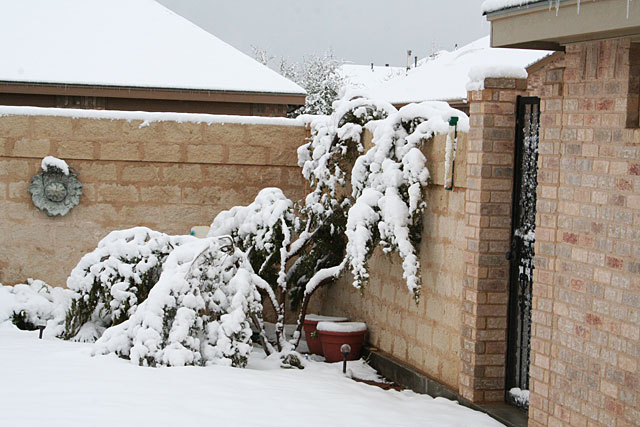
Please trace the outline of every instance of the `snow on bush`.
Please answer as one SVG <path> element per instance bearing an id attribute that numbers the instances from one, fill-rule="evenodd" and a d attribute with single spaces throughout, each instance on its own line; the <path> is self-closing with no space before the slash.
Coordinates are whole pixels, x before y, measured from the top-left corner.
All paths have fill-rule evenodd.
<path id="1" fill-rule="evenodd" d="M 386 102 L 376 102 L 363 97 L 354 92 L 334 104 L 335 113 L 329 116 L 306 116 L 301 118 L 309 123 L 312 137 L 310 142 L 298 148 L 298 164 L 302 169 L 302 173 L 305 179 L 309 181 L 313 189 L 312 193 L 307 196 L 306 205 L 311 208 L 324 212 L 323 206 L 329 202 L 329 209 L 337 204 L 340 194 L 336 193 L 336 189 L 345 185 L 350 171 L 356 158 L 364 152 L 364 147 L 361 141 L 361 135 L 364 127 L 369 121 L 385 119 L 392 112 L 396 111 L 395 107 Z"/>
<path id="2" fill-rule="evenodd" d="M 220 212 L 213 221 L 208 236 L 213 237 L 230 236 L 240 249 L 245 251 L 252 267 L 265 280 L 255 283 L 266 295 L 278 316 L 276 330 L 276 345 L 277 351 L 281 351 L 286 344 L 283 330 L 285 313 L 284 298 L 287 289 L 286 268 L 286 262 L 288 258 L 288 251 L 295 222 L 294 205 L 279 188 L 265 188 L 259 192 L 254 201 L 247 206 L 237 206 L 227 211 Z M 266 338 L 263 325 L 259 322 L 256 326 L 259 330 L 267 353 L 273 351 Z"/>
<path id="3" fill-rule="evenodd" d="M 26 284 L 19 284 L 12 286 L 4 286 L 0 283 L 0 323 L 10 320 L 21 329 L 33 330 L 40 326 L 46 326 L 55 319 L 63 318 L 71 296 L 71 292 L 65 288 L 52 287 L 40 280 L 28 279 Z"/>
<path id="4" fill-rule="evenodd" d="M 160 279 L 129 319 L 106 330 L 96 344 L 96 352 L 104 354 L 113 352 L 143 366 L 173 366 L 217 364 L 244 367 L 252 348 L 251 339 L 250 317 L 261 319 L 262 306 L 256 286 L 264 286 L 260 277 L 254 274 L 245 253 L 213 237 L 189 242 L 178 247 L 167 257 Z"/>
<path id="5" fill-rule="evenodd" d="M 369 278 L 367 262 L 374 248 L 379 244 L 385 252 L 397 251 L 402 260 L 403 276 L 410 291 L 418 299 L 420 291 L 420 267 L 417 251 L 421 237 L 423 212 L 426 204 L 422 195 L 429 178 L 425 157 L 420 146 L 437 134 L 446 134 L 449 130 L 449 119 L 453 116 L 459 117 L 459 129 L 465 131 L 469 128 L 468 117 L 463 113 L 450 107 L 445 102 L 425 102 L 420 104 L 409 104 L 379 123 L 374 130 L 373 147 L 355 161 L 352 173 L 352 195 L 354 202 L 348 213 L 346 234 L 348 239 L 346 251 L 350 269 L 354 277 L 354 286 L 361 288 Z"/>
<path id="6" fill-rule="evenodd" d="M 132 229 L 113 231 L 100 241 L 97 248 L 83 257 L 67 279 L 67 287 L 76 293 L 72 301 L 64 322 L 64 329 L 61 333 L 62 338 L 83 341 L 95 341 L 105 328 L 122 322 L 130 317 L 140 303 L 145 300 L 150 290 L 159 279 L 163 261 L 176 247 L 196 239 L 190 236 L 171 236 L 142 227 L 136 227 Z"/>

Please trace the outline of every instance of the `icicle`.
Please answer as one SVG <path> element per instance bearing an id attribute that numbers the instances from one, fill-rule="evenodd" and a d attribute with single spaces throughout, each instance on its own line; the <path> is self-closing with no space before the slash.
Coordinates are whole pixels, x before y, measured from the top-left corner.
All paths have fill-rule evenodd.
<path id="1" fill-rule="evenodd" d="M 627 0 L 626 17 L 628 19 L 629 19 L 630 3 L 631 0 Z"/>
<path id="2" fill-rule="evenodd" d="M 559 6 L 560 0 L 556 0 L 556 16 L 558 16 L 559 10 Z"/>
<path id="3" fill-rule="evenodd" d="M 577 0 L 577 13 L 579 16 L 580 12 L 580 1 L 582 0 Z"/>

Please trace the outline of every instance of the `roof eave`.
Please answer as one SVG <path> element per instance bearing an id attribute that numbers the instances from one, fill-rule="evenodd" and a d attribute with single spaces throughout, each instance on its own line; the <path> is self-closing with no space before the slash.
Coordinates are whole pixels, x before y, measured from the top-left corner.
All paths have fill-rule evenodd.
<path id="1" fill-rule="evenodd" d="M 297 105 L 304 105 L 306 95 L 297 93 L 236 91 L 226 90 L 208 90 L 196 89 L 143 87 L 73 84 L 20 82 L 12 81 L 0 81 L 0 93 L 78 96 L 88 96 L 118 98 L 157 99 L 185 101 L 220 102 Z"/>
<path id="2" fill-rule="evenodd" d="M 554 50 L 563 50 L 566 44 L 588 41 L 630 36 L 635 37 L 640 36 L 640 2 L 630 2 L 627 18 L 627 3 L 620 0 L 603 0 L 596 2 L 581 2 L 578 15 L 578 0 L 561 0 L 556 11 L 555 7 L 549 8 L 549 2 L 545 0 L 525 5 L 503 9 L 485 14 L 491 23 L 491 47 Z"/>

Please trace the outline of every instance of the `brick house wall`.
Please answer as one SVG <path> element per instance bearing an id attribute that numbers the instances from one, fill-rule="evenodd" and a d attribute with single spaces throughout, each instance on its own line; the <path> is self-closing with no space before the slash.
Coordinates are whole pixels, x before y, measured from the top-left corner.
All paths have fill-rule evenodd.
<path id="1" fill-rule="evenodd" d="M 590 425 L 623 426 L 640 424 L 640 378 L 639 374 L 640 352 L 640 132 L 638 128 L 638 96 L 640 92 L 640 49 L 627 38 L 580 43 L 567 45 L 562 60 L 544 67 L 537 74 L 544 82 L 532 92 L 541 98 L 541 128 L 540 132 L 535 274 L 533 293 L 530 425 Z"/>

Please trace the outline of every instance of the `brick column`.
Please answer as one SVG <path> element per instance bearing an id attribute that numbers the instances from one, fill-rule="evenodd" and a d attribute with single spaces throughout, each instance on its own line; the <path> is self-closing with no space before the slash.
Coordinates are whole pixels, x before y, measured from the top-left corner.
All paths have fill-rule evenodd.
<path id="1" fill-rule="evenodd" d="M 517 95 L 523 94 L 527 84 L 526 79 L 486 78 L 484 84 L 485 90 L 469 92 L 471 128 L 469 135 L 467 166 L 467 187 L 465 199 L 465 208 L 467 247 L 465 253 L 465 267 L 463 296 L 461 357 L 463 370 L 460 375 L 460 395 L 474 402 L 503 401 L 504 397 L 509 267 L 505 254 L 510 246 L 514 150 Z"/>

